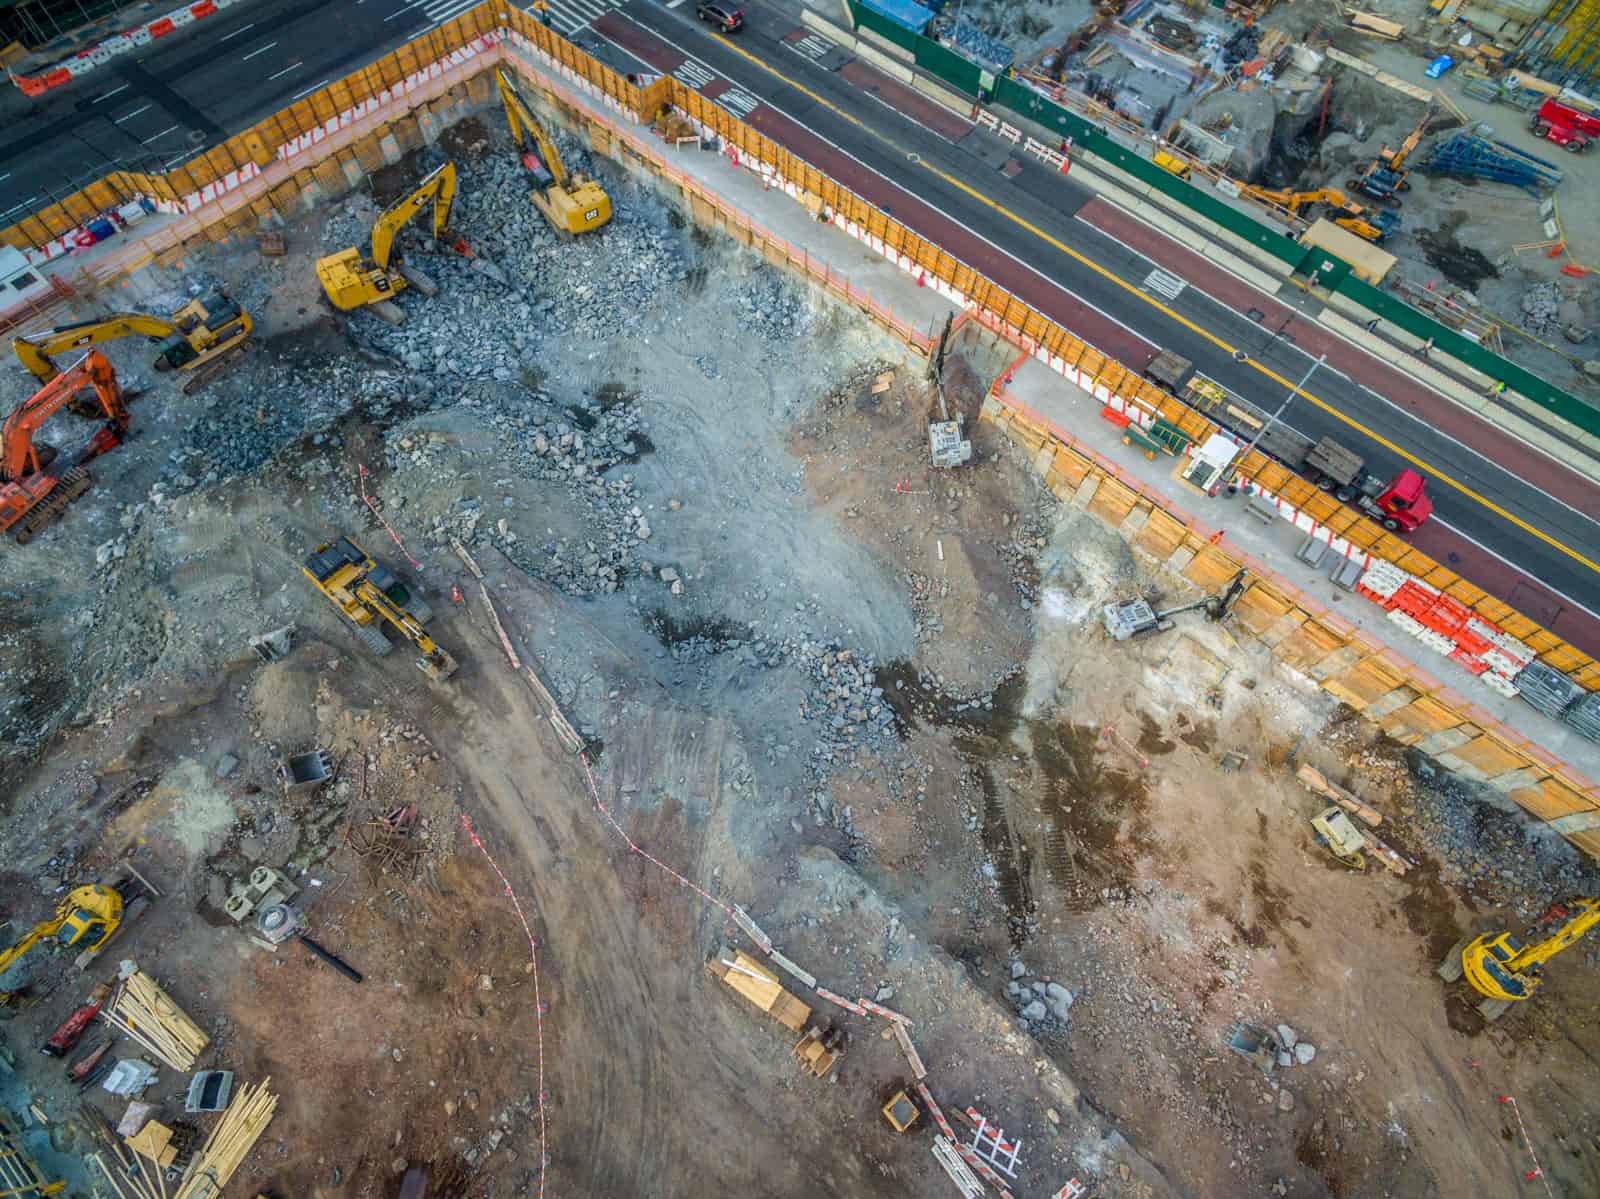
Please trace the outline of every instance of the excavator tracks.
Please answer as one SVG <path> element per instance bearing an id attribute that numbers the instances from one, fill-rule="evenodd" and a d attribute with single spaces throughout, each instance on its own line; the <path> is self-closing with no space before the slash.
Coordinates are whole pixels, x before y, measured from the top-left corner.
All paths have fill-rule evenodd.
<path id="1" fill-rule="evenodd" d="M 47 498 L 28 513 L 13 529 L 13 536 L 18 544 L 26 544 L 40 531 L 55 520 L 71 502 L 89 490 L 93 481 L 91 474 L 81 467 L 73 467 L 63 474 L 60 480 Z"/>
<path id="2" fill-rule="evenodd" d="M 234 366 L 238 361 L 251 347 L 252 343 L 244 341 L 227 351 L 216 359 L 190 372 L 181 386 L 181 393 L 186 396 L 194 394 Z"/>

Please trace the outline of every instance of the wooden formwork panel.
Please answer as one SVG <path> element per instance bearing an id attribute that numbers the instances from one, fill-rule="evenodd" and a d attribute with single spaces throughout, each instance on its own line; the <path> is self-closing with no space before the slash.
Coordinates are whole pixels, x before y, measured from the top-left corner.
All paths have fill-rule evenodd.
<path id="1" fill-rule="evenodd" d="M 1462 717 L 1452 709 L 1432 698 L 1421 696 L 1408 705 L 1397 709 L 1382 719 L 1381 725 L 1389 735 L 1409 745 L 1424 736 L 1462 725 Z"/>
<path id="2" fill-rule="evenodd" d="M 367 136 L 360 139 L 350 147 L 350 152 L 366 174 L 372 174 L 381 170 L 387 165 L 382 146 L 382 133 Z"/>
<path id="3" fill-rule="evenodd" d="M 1252 633 L 1260 635 L 1275 624 L 1288 613 L 1294 610 L 1293 602 L 1273 588 L 1257 580 L 1244 591 L 1235 605 L 1235 616 Z"/>
<path id="4" fill-rule="evenodd" d="M 1542 820 L 1549 821 L 1577 813 L 1594 810 L 1594 805 L 1588 798 L 1554 778 L 1544 778 L 1537 785 L 1516 789 L 1510 792 L 1511 797 L 1530 812 Z"/>
<path id="5" fill-rule="evenodd" d="M 1133 546 L 1164 562 L 1183 543 L 1187 533 L 1187 526 L 1164 511 L 1152 510 L 1145 524 L 1136 535 L 1133 542 Z"/>
<path id="6" fill-rule="evenodd" d="M 1457 758 L 1491 778 L 1515 770 L 1524 768 L 1534 764 L 1530 759 L 1514 750 L 1498 738 L 1488 733 L 1450 751 Z"/>
<path id="7" fill-rule="evenodd" d="M 1600 858 L 1600 830 L 1590 829 L 1566 834 L 1568 840 L 1591 857 Z"/>
<path id="8" fill-rule="evenodd" d="M 1367 658 L 1323 681 L 1323 687 L 1337 698 L 1361 710 L 1404 683 L 1403 675 L 1377 658 Z"/>
<path id="9" fill-rule="evenodd" d="M 1225 587 L 1239 571 L 1241 564 L 1227 554 L 1196 537 L 1190 536 L 1190 548 L 1195 549 L 1195 556 L 1182 572 L 1188 578 L 1206 591 L 1215 592 Z"/>
<path id="10" fill-rule="evenodd" d="M 1091 469 L 1089 462 L 1081 455 L 1063 446 L 1057 445 L 1054 449 L 1047 475 L 1047 481 L 1054 491 L 1058 486 L 1070 491 L 1076 489 L 1088 475 Z"/>
<path id="11" fill-rule="evenodd" d="M 1292 666 L 1302 670 L 1310 668 L 1346 644 L 1345 637 L 1315 620 L 1307 619 L 1275 646 L 1274 653 Z"/>
<path id="12" fill-rule="evenodd" d="M 1088 511 L 1113 527 L 1120 526 L 1137 501 L 1137 493 L 1118 480 L 1109 476 L 1103 476 L 1087 506 Z"/>

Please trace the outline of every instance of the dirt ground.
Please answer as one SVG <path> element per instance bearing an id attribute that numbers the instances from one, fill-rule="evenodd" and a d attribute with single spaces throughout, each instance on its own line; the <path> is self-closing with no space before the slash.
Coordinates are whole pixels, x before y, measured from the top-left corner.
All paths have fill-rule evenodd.
<path id="1" fill-rule="evenodd" d="M 515 253 L 524 183 L 493 165 L 503 139 L 457 135 L 451 151 L 474 165 L 460 224 L 518 278 L 509 297 L 442 264 L 443 297 L 402 296 L 410 333 L 325 315 L 305 284 L 311 261 L 356 224 L 346 205 L 290 228 L 291 257 L 263 264 L 249 247 L 219 251 L 144 286 L 156 298 L 208 277 L 228 283 L 257 314 L 260 347 L 228 377 L 187 400 L 127 342 L 111 346 L 141 434 L 96 466 L 98 484 L 45 536 L 0 554 L 4 909 L 14 931 L 47 913 L 59 889 L 133 860 L 165 894 L 87 977 L 42 951 L 30 958 L 29 1005 L 2 1030 L 17 1066 L 5 1103 L 46 1113 L 27 1143 L 82 1196 L 107 1192 L 80 1161 L 99 1135 L 80 1098 L 116 1122 L 123 1105 L 95 1087 L 82 1096 L 32 1050 L 123 956 L 138 959 L 214 1037 L 203 1061 L 271 1082 L 281 1107 L 233 1189 L 333 1199 L 394 1195 L 412 1167 L 441 1195 L 889 1195 L 941 1191 L 927 1119 L 897 1138 L 877 1115 L 908 1069 L 883 1020 L 849 1014 L 792 979 L 789 987 L 848 1038 L 839 1067 L 816 1081 L 789 1057 L 794 1037 L 702 969 L 726 945 L 754 953 L 725 906 L 738 903 L 827 988 L 902 1011 L 947 1113 L 973 1106 L 1023 1144 L 1017 1195 L 1049 1195 L 1076 1176 L 1098 1196 L 1451 1196 L 1513 1189 L 1530 1167 L 1509 1094 L 1559 1195 L 1600 1187 L 1595 951 L 1580 945 L 1554 962 L 1542 995 L 1488 1029 L 1432 969 L 1464 931 L 1525 925 L 1552 899 L 1595 887 L 1595 873 L 1338 710 L 1239 628 L 1191 615 L 1157 638 L 1116 645 L 1100 629 L 1100 605 L 1153 588 L 1176 600 L 1191 594 L 1091 517 L 1046 495 L 1023 454 L 972 418 L 973 463 L 948 474 L 927 467 L 927 365 L 723 239 L 693 228 L 643 182 L 599 164 L 621 215 L 604 234 Z M 373 658 L 298 571 L 306 552 L 342 531 L 422 586 L 433 636 L 462 663 L 448 683 L 428 684 L 405 648 Z M 1405 878 L 1341 868 L 1313 844 L 1297 763 L 1324 768 L 1383 810 L 1385 835 L 1418 864 Z M 229 882 L 265 863 L 298 882 L 311 936 L 365 975 L 354 985 L 296 945 L 259 950 L 220 912 Z M 947 402 L 969 419 L 1012 353 L 965 327 L 945 376 Z M 1236 1021 L 1292 1025 L 1315 1059 L 1264 1075 L 1222 1045 Z M 483 597 L 587 741 L 589 766 L 562 747 L 487 616 Z M 279 756 L 325 747 L 338 775 L 309 796 L 282 792 Z M 610 299 L 596 270 L 608 252 L 658 264 Z M 266 665 L 247 650 L 249 636 L 293 622 L 293 652 Z M 172 1117 L 181 1079 L 168 1070 L 148 1095 Z M 8 372 L 0 393 L 14 403 L 28 388 Z M 449 546 L 469 545 L 482 585 Z"/>

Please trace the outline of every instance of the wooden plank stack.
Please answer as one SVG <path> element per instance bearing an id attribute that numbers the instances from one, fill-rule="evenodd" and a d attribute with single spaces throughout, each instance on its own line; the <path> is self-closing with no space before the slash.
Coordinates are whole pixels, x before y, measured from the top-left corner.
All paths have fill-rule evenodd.
<path id="1" fill-rule="evenodd" d="M 274 1115 L 278 1100 L 268 1089 L 271 1081 L 270 1076 L 258 1086 L 245 1085 L 238 1091 L 224 1114 L 190 1164 L 173 1199 L 214 1199 L 226 1185 L 250 1151 Z"/>
<path id="2" fill-rule="evenodd" d="M 191 1071 L 199 1055 L 209 1043 L 209 1038 L 171 999 L 155 981 L 135 968 L 121 983 L 109 1010 L 102 1009 L 101 1016 L 110 1025 L 122 1031 L 174 1069 L 183 1072 Z"/>

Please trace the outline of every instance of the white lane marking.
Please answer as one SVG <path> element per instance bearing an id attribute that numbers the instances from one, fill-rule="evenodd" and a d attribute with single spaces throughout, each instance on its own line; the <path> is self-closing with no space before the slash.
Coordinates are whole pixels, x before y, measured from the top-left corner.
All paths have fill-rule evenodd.
<path id="1" fill-rule="evenodd" d="M 0 176 L 0 182 L 10 178 L 12 175 L 11 171 L 6 173 Z"/>
<path id="2" fill-rule="evenodd" d="M 329 80 L 326 79 L 307 88 L 291 97 L 291 100 L 297 100 L 320 89 L 328 84 Z"/>
<path id="3" fill-rule="evenodd" d="M 175 165 L 187 159 L 198 151 L 193 150 L 188 150 L 171 159 L 166 161 L 163 165 L 169 169 Z"/>
<path id="4" fill-rule="evenodd" d="M 251 22 L 233 31 L 219 39 L 219 42 L 224 42 L 255 27 L 255 23 Z"/>
<path id="5" fill-rule="evenodd" d="M 303 65 L 303 61 L 297 61 L 289 66 L 267 77 L 268 80 L 274 80 L 299 68 Z"/>
<path id="6" fill-rule="evenodd" d="M 119 125 L 139 115 L 153 106 L 153 104 L 146 104 L 141 107 L 131 112 L 120 118 L 116 119 L 113 123 Z"/>
<path id="7" fill-rule="evenodd" d="M 126 83 L 96 98 L 92 103 L 98 104 L 118 94 L 127 89 L 130 85 Z"/>
<path id="8" fill-rule="evenodd" d="M 140 144 L 147 145 L 161 138 L 179 128 L 179 125 L 174 124 L 144 140 Z"/>
<path id="9" fill-rule="evenodd" d="M 243 56 L 240 61 L 247 61 L 276 47 L 279 43 L 274 41 Z"/>
<path id="10" fill-rule="evenodd" d="M 40 198 L 36 195 L 29 197 L 23 201 L 0 213 L 0 217 L 6 216 L 13 212 L 23 208 Z"/>
<path id="11" fill-rule="evenodd" d="M 665 6 L 670 9 L 675 9 L 681 6 L 686 0 L 669 0 L 671 1 Z"/>
<path id="12" fill-rule="evenodd" d="M 1332 373 L 1347 379 L 1380 403 L 1390 412 L 1444 440 L 1511 479 L 1517 477 L 1487 454 L 1394 403 L 1390 398 L 1362 383 L 1355 382 L 1347 373 L 1333 366 L 1325 366 L 1318 374 Z M 1282 298 L 1252 285 L 1252 289 L 1280 306 L 1293 312 L 1296 318 L 1334 336 L 1364 355 L 1368 353 L 1359 343 L 1316 321 L 1314 316 L 1292 305 Z M 1154 267 L 1156 263 L 1153 258 L 1082 216 L 1075 214 L 1074 218 L 1090 230 Z M 1586 521 L 1599 524 L 1593 515 L 1542 489 L 1530 480 L 1523 480 L 1551 501 Z M 1557 459 L 1551 458 L 1543 448 L 1512 433 L 1500 429 L 1500 435 L 1510 438 L 1549 459 L 1553 466 L 1564 467 Z M 1227 311 L 1233 311 L 1220 300 L 1201 289 L 1199 293 L 1214 305 Z M 1419 386 L 1425 387 L 1450 403 L 1456 402 L 1422 380 L 1412 379 Z M 1287 346 L 1299 353 L 1307 363 L 1313 360 L 1311 353 L 1291 342 Z M 1382 360 L 1374 357 L 1373 361 L 1383 366 Z"/>
<path id="13" fill-rule="evenodd" d="M 1160 294 L 1170 300 L 1176 300 L 1188 285 L 1187 280 L 1158 268 L 1153 270 L 1147 275 L 1142 284 L 1143 289 Z"/>
<path id="14" fill-rule="evenodd" d="M 917 196 L 876 169 L 858 158 L 849 151 L 831 141 L 815 131 L 811 130 L 776 104 L 771 99 L 764 99 L 766 106 L 798 124 L 814 137 L 837 152 L 857 163 L 860 167 L 874 175 L 903 195 L 917 200 L 933 211 L 937 212 L 959 228 L 966 232 L 975 239 L 982 242 L 1014 262 L 1043 281 L 1072 297 L 1089 309 L 1097 313 L 1112 323 L 1122 327 L 1122 323 L 1084 297 L 1080 296 L 1066 288 L 1043 272 L 971 228 L 959 219 L 951 215 L 928 200 Z M 1435 516 L 1433 520 L 1461 536 L 1466 540 L 1477 546 L 1498 559 L 1519 573 L 1545 587 L 1560 598 L 1598 617 L 1600 613 L 1592 613 L 1590 609 L 1554 587 L 1544 580 L 1534 578 L 1528 567 L 1522 566 L 1483 546 L 1473 538 L 1450 525 L 1441 518 Z M 634 20 L 626 13 L 619 14 L 641 29 L 661 41 L 686 54 L 685 50 L 652 28 Z M 1152 352 L 1157 348 L 1146 338 L 1130 329 L 1126 331 L 1151 348 Z M 1082 222 L 1113 241 L 1119 241 L 1087 221 Z M 1140 257 L 1150 261 L 1148 257 L 1131 248 L 1127 247 Z M 1396 407 L 1394 410 L 1408 416 L 1403 410 Z M 626 49 L 617 43 L 611 42 L 620 49 Z M 1558 497 L 1548 497 L 1560 503 Z M 1082 216 L 1074 219 L 1083 220 Z M 1472 447 L 1462 447 L 1470 450 Z"/>
<path id="15" fill-rule="evenodd" d="M 384 19 L 385 23 L 398 18 L 402 16 L 426 2 L 426 0 L 412 0 L 412 2 L 405 5 L 401 8 Z"/>
<path id="16" fill-rule="evenodd" d="M 1501 562 L 1534 584 L 1547 590 L 1555 596 L 1592 617 L 1600 619 L 1600 613 L 1560 591 L 1547 581 L 1532 575 L 1528 569 L 1514 562 L 1480 542 L 1454 525 L 1435 515 L 1430 518 L 1430 522 L 1440 525 L 1487 554 Z"/>

